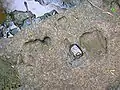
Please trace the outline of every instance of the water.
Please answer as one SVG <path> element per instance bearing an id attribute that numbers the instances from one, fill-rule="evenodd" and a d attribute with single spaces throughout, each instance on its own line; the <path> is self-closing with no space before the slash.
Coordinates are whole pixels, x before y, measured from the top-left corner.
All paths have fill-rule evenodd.
<path id="1" fill-rule="evenodd" d="M 48 6 L 43 6 L 38 3 L 40 2 L 36 2 L 33 0 L 6 0 L 6 3 L 4 3 L 4 7 L 6 7 L 8 12 L 15 11 L 13 10 L 22 11 L 26 11 L 26 6 L 25 8 L 24 2 L 27 2 L 29 11 L 30 11 L 38 17 L 38 16 L 42 16 L 43 15 L 47 12 L 49 12 L 53 10 L 54 8 L 51 7 L 51 8 Z M 6 4 L 9 3 L 8 5 Z"/>

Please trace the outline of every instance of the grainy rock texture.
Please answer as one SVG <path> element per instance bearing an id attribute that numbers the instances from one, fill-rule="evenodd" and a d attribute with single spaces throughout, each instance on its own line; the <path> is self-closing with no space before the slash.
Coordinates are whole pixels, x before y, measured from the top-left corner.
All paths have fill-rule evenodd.
<path id="1" fill-rule="evenodd" d="M 20 82 L 19 76 L 17 71 L 13 66 L 12 68 L 12 63 L 11 63 L 7 61 L 11 59 L 4 56 L 1 56 L 0 59 L 0 90 L 10 90 L 12 88 L 14 90 L 16 90 L 19 86 L 20 88 L 21 83 Z"/>
<path id="2" fill-rule="evenodd" d="M 55 16 L 48 19 L 47 20 L 37 24 L 38 25 L 33 25 L 23 30 L 12 38 L 10 38 L 3 42 L 1 38 L 0 44 L 1 46 L 0 51 L 0 55 L 5 55 L 13 58 L 12 62 L 14 62 L 15 66 L 18 70 L 20 76 L 22 87 L 19 88 L 19 90 L 105 90 L 112 86 L 111 84 L 115 82 L 116 78 L 119 79 L 120 71 L 120 33 L 120 18 L 113 16 L 104 13 L 98 9 L 93 7 L 86 0 L 78 7 L 73 8 L 63 13 Z M 69 53 L 69 45 L 76 43 L 80 46 L 83 51 L 83 56 L 79 59 L 73 60 Z"/>

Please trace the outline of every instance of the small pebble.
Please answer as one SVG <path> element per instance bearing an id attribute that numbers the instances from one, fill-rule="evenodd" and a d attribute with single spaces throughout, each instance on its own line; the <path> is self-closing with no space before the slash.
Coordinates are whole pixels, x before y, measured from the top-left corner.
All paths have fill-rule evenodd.
<path id="1" fill-rule="evenodd" d="M 74 59 L 79 59 L 82 55 L 83 57 L 83 52 L 80 47 L 76 44 L 72 44 L 70 47 L 70 53 L 76 58 Z"/>

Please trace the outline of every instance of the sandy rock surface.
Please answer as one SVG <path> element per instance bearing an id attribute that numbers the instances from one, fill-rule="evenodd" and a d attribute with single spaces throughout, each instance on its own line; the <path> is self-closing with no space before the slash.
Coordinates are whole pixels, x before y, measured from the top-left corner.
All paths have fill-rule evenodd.
<path id="1" fill-rule="evenodd" d="M 5 42 L 0 41 L 1 48 L 0 49 L 0 55 L 6 55 L 13 58 L 12 62 L 13 61 L 15 66 L 18 70 L 20 76 L 22 88 L 21 86 L 18 90 L 107 90 L 113 90 L 108 87 L 113 87 L 115 80 L 119 80 L 120 70 L 120 33 L 120 18 L 112 16 L 102 12 L 98 9 L 93 7 L 86 1 L 78 7 L 73 8 L 63 13 L 50 18 L 47 20 L 37 24 L 24 29 L 14 37 L 9 39 Z M 79 59 L 74 60 L 69 52 L 69 45 L 76 43 L 81 47 L 83 52 L 83 56 Z"/>

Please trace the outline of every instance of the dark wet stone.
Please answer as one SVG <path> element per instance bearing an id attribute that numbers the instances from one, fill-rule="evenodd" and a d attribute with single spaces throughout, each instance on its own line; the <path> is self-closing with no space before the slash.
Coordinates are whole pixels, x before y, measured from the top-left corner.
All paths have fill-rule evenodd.
<path id="1" fill-rule="evenodd" d="M 24 26 L 28 26 L 31 25 L 31 22 L 29 18 L 28 18 L 24 20 L 23 21 L 23 25 L 20 27 Z"/>
<path id="2" fill-rule="evenodd" d="M 60 6 L 63 8 L 71 8 L 75 6 L 76 4 L 72 1 L 68 2 L 62 2 L 64 3 Z"/>
<path id="3" fill-rule="evenodd" d="M 52 0 L 46 0 L 48 1 L 44 0 L 36 0 L 34 1 L 39 2 L 40 5 L 47 5 L 52 2 L 50 1 Z"/>
<path id="4" fill-rule="evenodd" d="M 0 28 L 0 38 L 2 38 L 4 36 L 2 28 L 2 25 Z"/>
<path id="5" fill-rule="evenodd" d="M 44 17 L 47 18 L 52 15 L 50 13 L 46 13 L 45 12 Z"/>
<path id="6" fill-rule="evenodd" d="M 0 31 L 0 38 L 4 36 L 2 31 Z"/>
<path id="7" fill-rule="evenodd" d="M 14 34 L 18 33 L 18 29 L 16 28 L 15 28 L 11 30 L 10 29 L 10 33 L 13 35 L 16 35 Z"/>
<path id="8" fill-rule="evenodd" d="M 19 26 L 20 25 L 22 25 L 24 20 L 28 18 L 29 18 L 29 13 L 31 13 L 31 16 L 34 17 L 34 13 L 33 15 L 32 12 L 27 13 L 29 12 L 18 11 L 16 10 L 12 12 L 11 13 L 11 14 L 13 18 L 14 23 Z"/>
<path id="9" fill-rule="evenodd" d="M 11 37 L 17 33 L 19 30 L 20 32 L 20 28 L 23 28 L 28 26 L 31 25 L 31 21 L 32 23 L 33 24 L 34 24 L 44 20 L 53 15 L 58 14 L 56 10 L 54 10 L 50 11 L 52 12 L 46 13 L 42 16 L 36 18 L 36 16 L 35 15 L 31 13 L 32 16 L 30 20 L 30 18 L 28 14 L 28 12 L 18 11 L 16 10 L 12 12 L 9 14 L 11 16 L 12 20 L 10 19 L 2 24 L 3 26 L 2 30 L 1 28 L 0 31 L 0 37 L 5 37 L 6 38 Z M 18 26 L 15 26 L 16 24 Z M 14 28 L 11 27 L 13 27 L 14 25 Z"/>
<path id="10" fill-rule="evenodd" d="M 7 22 L 7 24 L 4 24 L 3 29 L 2 27 L 3 35 L 4 38 L 13 37 L 13 35 L 15 35 L 19 30 L 20 32 L 20 28 L 18 27 L 11 21 L 12 22 Z"/>
<path id="11" fill-rule="evenodd" d="M 52 15 L 55 15 L 59 13 L 55 10 L 53 10 L 49 13 Z"/>
<path id="12" fill-rule="evenodd" d="M 38 17 L 32 20 L 34 20 L 34 22 L 39 22 L 44 20 L 51 16 L 58 14 L 59 13 L 55 10 L 50 11 L 52 12 L 46 13 L 42 16 Z"/>

